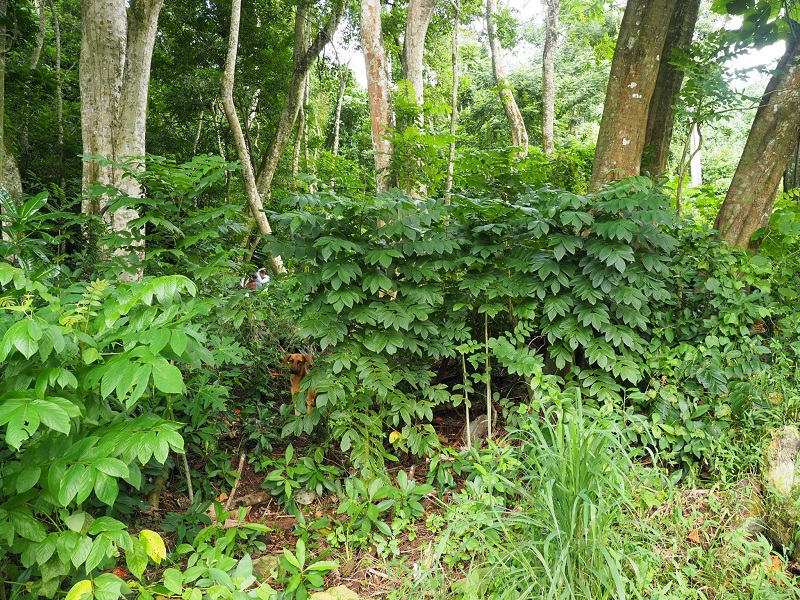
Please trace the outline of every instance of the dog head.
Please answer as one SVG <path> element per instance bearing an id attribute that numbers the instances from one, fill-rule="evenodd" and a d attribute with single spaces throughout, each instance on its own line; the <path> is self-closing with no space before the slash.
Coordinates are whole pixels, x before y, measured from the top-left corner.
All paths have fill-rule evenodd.
<path id="1" fill-rule="evenodd" d="M 295 353 L 286 355 L 285 361 L 289 366 L 290 373 L 295 374 L 301 374 L 303 375 L 312 367 L 313 363 L 312 357 L 308 354 Z"/>

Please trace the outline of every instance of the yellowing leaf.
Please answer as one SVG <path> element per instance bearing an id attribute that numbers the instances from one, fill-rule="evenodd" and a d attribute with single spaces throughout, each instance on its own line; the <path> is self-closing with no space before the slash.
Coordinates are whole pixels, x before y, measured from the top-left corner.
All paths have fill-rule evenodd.
<path id="1" fill-rule="evenodd" d="M 392 431 L 389 437 L 389 440 L 390 444 L 394 444 L 395 442 L 401 438 L 401 433 L 395 430 L 396 431 Z"/>
<path id="2" fill-rule="evenodd" d="M 93 594 L 93 586 L 91 580 L 83 580 L 74 585 L 67 594 L 66 600 L 80 600 L 91 597 Z"/>
<path id="3" fill-rule="evenodd" d="M 150 530 L 144 529 L 140 531 L 140 537 L 143 541 L 146 554 L 157 564 L 160 564 L 161 560 L 166 559 L 167 554 L 165 545 L 163 540 L 159 534 Z"/>

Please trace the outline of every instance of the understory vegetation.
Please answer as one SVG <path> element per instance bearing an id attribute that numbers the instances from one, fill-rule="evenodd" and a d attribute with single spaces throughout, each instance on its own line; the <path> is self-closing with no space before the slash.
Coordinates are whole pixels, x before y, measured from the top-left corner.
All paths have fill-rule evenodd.
<path id="1" fill-rule="evenodd" d="M 787 547 L 773 548 L 753 525 L 763 454 L 771 429 L 796 421 L 800 407 L 798 278 L 800 222 L 792 201 L 781 202 L 755 256 L 720 242 L 702 218 L 678 217 L 668 188 L 643 177 L 628 178 L 589 195 L 580 161 L 535 155 L 516 164 L 508 151 L 473 153 L 457 163 L 455 194 L 420 201 L 397 191 L 376 195 L 309 180 L 318 191 L 276 198 L 270 216 L 277 234 L 251 256 L 250 226 L 239 207 L 217 200 L 233 165 L 205 155 L 183 164 L 152 156 L 140 178 L 146 199 L 117 198 L 117 205 L 134 203 L 142 216 L 124 236 L 108 237 L 99 218 L 74 216 L 56 187 L 17 204 L 3 195 L 3 256 L 15 259 L 0 262 L 0 598 L 303 598 L 334 583 L 351 584 L 362 567 L 384 574 L 380 588 L 388 598 L 656 598 L 660 600 L 798 597 Z M 240 457 L 270 506 L 291 517 L 289 530 L 227 501 L 243 478 Z M 239 279 L 267 262 L 267 254 L 280 255 L 288 269 L 255 294 L 239 287 Z M 300 396 L 291 398 L 284 356 L 293 351 L 315 355 Z M 142 263 L 129 266 L 109 251 L 130 246 L 146 231 L 147 247 Z M 119 283 L 121 270 L 141 267 L 146 275 L 142 283 Z M 483 418 L 489 433 L 468 438 L 458 429 Z M 304 409 L 307 389 L 317 390 L 315 410 Z M 451 435 L 442 429 L 444 421 L 458 423 Z"/>

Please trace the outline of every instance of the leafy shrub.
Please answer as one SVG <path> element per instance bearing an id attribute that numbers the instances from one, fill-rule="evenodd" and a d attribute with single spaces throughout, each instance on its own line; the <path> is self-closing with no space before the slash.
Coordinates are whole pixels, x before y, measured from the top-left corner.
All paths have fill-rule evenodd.
<path id="1" fill-rule="evenodd" d="M 197 367 L 213 362 L 203 335 L 191 327 L 192 318 L 204 310 L 202 304 L 181 298 L 181 293 L 195 294 L 195 285 L 180 275 L 115 286 L 101 280 L 59 291 L 28 278 L 23 271 L 0 262 L 0 359 L 4 364 L 4 376 L 0 386 L 0 424 L 4 429 L 4 440 L 0 447 L 0 528 L 4 542 L 0 550 L 11 580 L 27 583 L 30 592 L 53 598 L 64 581 L 79 573 L 91 574 L 108 566 L 122 549 L 129 564 L 139 553 L 137 541 L 113 515 L 119 497 L 143 486 L 142 471 L 148 465 L 164 465 L 171 452 L 183 453 L 180 425 L 171 418 L 170 399 L 186 393 L 182 374 L 175 362 Z"/>

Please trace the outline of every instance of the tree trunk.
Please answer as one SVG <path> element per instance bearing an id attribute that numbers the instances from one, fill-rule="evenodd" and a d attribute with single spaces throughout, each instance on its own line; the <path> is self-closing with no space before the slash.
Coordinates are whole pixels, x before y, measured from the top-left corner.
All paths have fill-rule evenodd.
<path id="1" fill-rule="evenodd" d="M 388 60 L 383 42 L 380 0 L 361 0 L 361 41 L 365 60 L 373 146 L 376 170 L 376 188 L 378 192 L 387 191 L 391 185 L 391 177 L 390 168 L 393 149 L 392 143 L 386 137 L 387 130 L 394 125 L 391 104 L 390 73 Z"/>
<path id="2" fill-rule="evenodd" d="M 29 62 L 29 69 L 34 70 L 38 67 L 38 63 L 40 58 L 46 32 L 46 20 L 44 0 L 34 0 L 35 7 L 37 11 L 38 19 L 38 27 L 36 43 Z"/>
<path id="3" fill-rule="evenodd" d="M 688 49 L 691 44 L 699 12 L 700 0 L 683 0 L 678 2 L 669 24 L 655 87 L 649 110 L 641 172 L 654 177 L 663 173 L 667 170 L 670 146 L 674 127 L 674 104 L 684 78 L 684 73 L 669 62 L 674 49 Z"/>
<path id="4" fill-rule="evenodd" d="M 454 10 L 453 31 L 452 35 L 451 58 L 453 79 L 452 84 L 450 126 L 450 137 L 447 174 L 445 190 L 446 194 L 445 199 L 446 204 L 450 204 L 450 197 L 453 185 L 456 145 L 456 133 L 458 113 L 459 61 L 458 63 L 459 41 L 459 34 L 461 11 L 460 0 L 451 0 Z"/>
<path id="5" fill-rule="evenodd" d="M 341 116 L 341 112 L 343 104 L 343 100 L 349 76 L 349 69 L 347 65 L 340 65 L 340 84 L 335 111 L 334 126 L 332 149 L 332 155 L 337 156 L 339 151 Z"/>
<path id="6" fill-rule="evenodd" d="M 84 155 L 101 156 L 118 162 L 131 158 L 143 157 L 145 152 L 146 114 L 151 61 L 159 13 L 164 0 L 132 0 L 126 10 L 125 4 L 111 0 L 83 0 L 83 23 L 80 68 L 81 111 Z M 84 187 L 94 183 L 112 185 L 134 199 L 142 193 L 138 183 L 134 177 L 123 177 L 125 170 L 112 166 L 100 166 L 98 161 L 84 161 L 83 176 Z M 130 222 L 139 216 L 134 208 L 125 208 L 104 215 L 113 231 L 127 231 Z M 109 202 L 108 197 L 83 201 L 83 211 L 87 214 L 99 214 Z M 135 274 L 120 273 L 120 281 L 141 280 L 142 273 L 140 268 Z M 124 250 L 117 250 L 117 255 L 129 254 Z"/>
<path id="7" fill-rule="evenodd" d="M 747 247 L 753 234 L 771 214 L 777 189 L 800 136 L 800 119 L 796 118 L 800 110 L 800 39 L 795 38 L 788 43 L 787 49 L 766 88 L 752 125 L 742 155 L 725 199 L 716 218 L 714 227 L 719 230 L 721 238 L 731 245 Z"/>
<path id="8" fill-rule="evenodd" d="M 800 137 L 798 139 L 788 165 L 784 173 L 783 182 L 784 192 L 788 192 L 796 189 L 800 189 Z"/>
<path id="9" fill-rule="evenodd" d="M 494 17 L 496 12 L 496 0 L 486 0 L 486 13 L 487 33 L 492 62 L 494 77 L 499 90 L 500 98 L 504 108 L 511 132 L 512 145 L 521 149 L 517 155 L 521 158 L 528 154 L 528 134 L 520 111 L 515 101 L 509 81 L 507 77 L 504 59 L 497 33 Z"/>
<path id="10" fill-rule="evenodd" d="M 436 0 L 409 0 L 408 13 L 404 41 L 402 63 L 402 78 L 409 82 L 409 90 L 414 96 L 408 100 L 421 106 L 423 102 L 423 55 L 426 35 L 436 2 Z"/>
<path id="11" fill-rule="evenodd" d="M 47 0 L 52 13 L 53 19 L 55 53 L 56 96 L 57 102 L 57 142 L 59 154 L 59 184 L 63 191 L 66 187 L 66 161 L 64 143 L 63 95 L 63 82 L 61 68 L 61 46 L 60 25 L 58 16 L 55 5 L 54 0 Z"/>
<path id="12" fill-rule="evenodd" d="M 598 138 L 590 188 L 597 189 L 608 181 L 639 174 L 644 149 L 649 107 L 656 83 L 660 61 L 668 28 L 677 0 L 630 0 L 627 4 L 614 54 Z"/>
<path id="13" fill-rule="evenodd" d="M 262 201 L 258 191 L 249 153 L 233 99 L 233 88 L 238 47 L 239 30 L 241 14 L 241 0 L 232 0 L 231 20 L 226 60 L 221 81 L 221 92 L 223 107 L 236 147 L 238 156 L 242 166 L 242 171 L 249 209 L 262 235 L 272 235 L 272 229 L 264 211 Z M 270 261 L 273 272 L 279 273 L 285 272 L 280 256 L 273 256 Z"/>
<path id="14" fill-rule="evenodd" d="M 5 125 L 4 102 L 6 51 L 6 26 L 7 0 L 0 0 L 0 188 L 4 189 L 13 199 L 19 200 L 22 192 L 20 173 L 15 159 L 10 149 L 10 144 L 6 134 Z"/>
<path id="15" fill-rule="evenodd" d="M 546 0 L 546 32 L 543 52 L 542 99 L 542 132 L 543 150 L 545 154 L 550 155 L 555 152 L 554 136 L 555 88 L 555 57 L 558 39 L 560 0 Z"/>
<path id="16" fill-rule="evenodd" d="M 302 0 L 296 10 L 293 58 L 294 68 L 286 103 L 282 112 L 275 135 L 262 159 L 256 179 L 259 193 L 263 198 L 271 195 L 272 182 L 281 156 L 291 137 L 303 98 L 308 73 L 325 46 L 332 40 L 344 13 L 345 0 L 335 0 L 327 22 L 318 32 L 313 41 L 309 44 L 308 24 L 313 3 L 311 0 Z"/>

